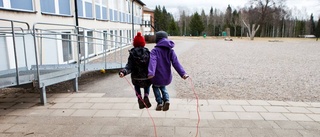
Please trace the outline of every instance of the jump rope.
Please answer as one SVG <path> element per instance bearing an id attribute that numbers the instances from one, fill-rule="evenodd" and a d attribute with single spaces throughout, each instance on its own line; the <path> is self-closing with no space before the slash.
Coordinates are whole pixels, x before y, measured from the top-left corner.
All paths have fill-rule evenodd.
<path id="1" fill-rule="evenodd" d="M 199 99 L 197 93 L 195 91 L 194 85 L 192 80 L 191 77 L 188 77 L 188 78 L 190 82 L 191 87 L 194 93 L 196 100 L 196 101 L 197 118 L 198 118 L 196 129 L 196 136 L 194 137 L 197 137 L 199 132 L 200 117 L 199 108 Z M 142 101 L 145 106 L 146 109 L 150 118 L 151 119 L 153 124 L 155 137 L 157 137 L 157 132 L 155 123 L 153 117 L 152 117 L 148 108 L 141 96 L 140 97 L 136 91 L 133 86 L 126 77 L 123 78 L 125 78 L 127 82 L 135 92 L 138 97 L 140 101 Z"/>

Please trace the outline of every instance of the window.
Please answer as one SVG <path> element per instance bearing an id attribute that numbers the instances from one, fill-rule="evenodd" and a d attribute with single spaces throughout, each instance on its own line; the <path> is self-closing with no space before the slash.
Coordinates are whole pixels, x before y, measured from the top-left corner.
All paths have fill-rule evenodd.
<path id="1" fill-rule="evenodd" d="M 118 18 L 118 11 L 116 10 L 114 10 L 114 21 L 119 21 Z"/>
<path id="2" fill-rule="evenodd" d="M 101 6 L 99 4 L 95 4 L 95 8 L 96 12 L 95 11 L 96 15 L 96 19 L 102 19 L 101 14 Z"/>
<path id="3" fill-rule="evenodd" d="M 108 4 L 109 8 L 109 17 L 110 21 L 118 21 L 118 16 L 117 18 L 118 14 L 118 13 L 116 9 L 116 2 L 118 1 L 112 0 L 107 1 L 109 2 L 109 6 Z"/>
<path id="4" fill-rule="evenodd" d="M 63 56 L 63 61 L 65 62 L 70 60 L 73 59 L 72 56 L 72 51 L 71 38 L 69 34 L 62 34 L 61 37 L 62 35 L 62 40 Z M 69 33 L 68 31 L 67 33 Z"/>
<path id="5" fill-rule="evenodd" d="M 107 1 L 105 0 L 95 0 L 95 7 L 96 19 L 108 20 L 107 19 Z"/>
<path id="6" fill-rule="evenodd" d="M 85 10 L 86 12 L 85 13 L 86 17 L 91 18 L 93 18 L 92 7 L 92 3 L 88 2 L 85 2 Z"/>
<path id="7" fill-rule="evenodd" d="M 115 46 L 118 46 L 119 43 L 117 42 L 119 41 L 118 36 L 118 31 L 116 30 L 114 30 L 115 44 Z"/>
<path id="8" fill-rule="evenodd" d="M 115 44 L 114 39 L 113 30 L 110 30 L 110 38 L 111 44 L 111 48 L 114 48 L 114 44 L 115 46 L 114 42 Z"/>
<path id="9" fill-rule="evenodd" d="M 81 0 L 77 0 L 77 5 L 78 13 L 78 17 L 83 17 L 83 1 Z"/>
<path id="10" fill-rule="evenodd" d="M 87 34 L 88 50 L 88 53 L 89 55 L 94 53 L 94 49 L 93 38 L 93 31 L 88 31 Z"/>
<path id="11" fill-rule="evenodd" d="M 54 14 L 63 15 L 71 15 L 70 6 L 70 0 L 41 0 L 40 2 L 41 8 L 41 12 Z"/>
<path id="12" fill-rule="evenodd" d="M 79 17 L 92 18 L 93 18 L 93 7 L 92 0 L 77 0 L 78 14 Z"/>
<path id="13" fill-rule="evenodd" d="M 113 10 L 111 9 L 109 9 L 109 17 L 110 21 L 114 21 L 113 14 Z"/>
<path id="14" fill-rule="evenodd" d="M 2 7 L 8 9 L 19 10 L 34 11 L 33 0 L 0 0 L 0 7 Z"/>
<path id="15" fill-rule="evenodd" d="M 51 13 L 55 13 L 55 8 L 54 4 L 55 4 L 54 0 L 42 0 L 40 1 L 41 7 L 41 11 L 44 12 Z"/>
<path id="16" fill-rule="evenodd" d="M 108 19 L 107 16 L 107 8 L 103 6 L 102 9 L 102 19 L 107 20 Z"/>
<path id="17" fill-rule="evenodd" d="M 131 13 L 131 4 L 130 0 L 128 2 L 128 12 Z"/>
<path id="18" fill-rule="evenodd" d="M 103 31 L 103 41 L 104 39 L 103 44 L 104 48 L 103 46 L 104 51 L 108 49 L 108 36 L 107 31 Z"/>
<path id="19" fill-rule="evenodd" d="M 71 15 L 70 8 L 70 0 L 59 0 L 59 13 L 65 15 Z"/>
<path id="20" fill-rule="evenodd" d="M 78 37 L 80 45 L 80 53 L 81 57 L 84 57 L 85 55 L 85 42 L 84 44 L 85 41 L 84 32 L 79 32 L 79 36 Z"/>
<path id="21" fill-rule="evenodd" d="M 106 19 L 108 19 L 107 16 L 107 0 L 102 0 L 102 19 L 108 20 Z"/>

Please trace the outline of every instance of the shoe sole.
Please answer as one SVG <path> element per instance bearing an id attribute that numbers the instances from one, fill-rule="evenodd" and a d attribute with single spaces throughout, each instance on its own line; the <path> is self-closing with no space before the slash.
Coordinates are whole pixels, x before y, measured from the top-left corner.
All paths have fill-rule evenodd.
<path id="1" fill-rule="evenodd" d="M 165 111 L 169 110 L 170 103 L 165 103 L 163 107 L 163 111 Z"/>

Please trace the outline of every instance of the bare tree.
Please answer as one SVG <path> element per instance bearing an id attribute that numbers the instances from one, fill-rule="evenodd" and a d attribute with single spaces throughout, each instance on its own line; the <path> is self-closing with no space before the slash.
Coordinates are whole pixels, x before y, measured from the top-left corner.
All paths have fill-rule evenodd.
<path id="1" fill-rule="evenodd" d="M 276 12 L 279 9 L 281 9 L 286 6 L 284 5 L 286 0 L 250 0 L 251 5 L 254 5 L 255 7 L 255 8 L 259 14 L 258 23 L 262 26 L 260 36 L 265 36 L 265 31 L 266 25 L 268 21 L 268 19 L 267 21 L 268 16 L 272 16 L 272 13 Z"/>
<path id="2" fill-rule="evenodd" d="M 248 31 L 248 35 L 250 38 L 250 40 L 254 40 L 254 37 L 257 31 L 259 30 L 260 26 L 261 25 L 257 25 L 257 27 L 255 23 L 253 23 L 254 18 L 252 17 L 255 17 L 251 15 L 255 13 L 254 12 L 252 9 L 246 9 L 248 10 L 243 9 L 241 13 L 241 18 L 243 23 L 247 29 Z"/>
<path id="3" fill-rule="evenodd" d="M 250 40 L 254 40 L 254 37 L 260 26 L 259 24 L 257 27 L 255 25 L 257 24 L 252 24 L 252 28 L 250 28 L 250 24 L 246 24 L 244 20 L 242 20 L 245 26 L 247 27 L 249 35 L 248 33 L 249 37 L 250 35 Z"/>

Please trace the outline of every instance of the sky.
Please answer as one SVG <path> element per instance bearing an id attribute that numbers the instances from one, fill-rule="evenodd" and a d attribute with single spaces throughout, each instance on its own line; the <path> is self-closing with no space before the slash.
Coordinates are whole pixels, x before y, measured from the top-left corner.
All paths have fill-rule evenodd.
<path id="1" fill-rule="evenodd" d="M 145 6 L 151 9 L 155 9 L 155 5 L 165 6 L 166 10 L 171 13 L 174 17 L 178 17 L 179 15 L 179 10 L 181 11 L 183 10 L 191 12 L 188 14 L 192 14 L 196 11 L 201 12 L 202 9 L 204 9 L 207 15 L 211 7 L 219 9 L 224 13 L 226 9 L 229 4 L 233 10 L 235 9 L 239 9 L 239 7 L 245 7 L 245 5 L 247 5 L 249 0 L 140 0 L 147 5 Z M 320 16 L 320 0 L 286 0 L 286 6 L 293 9 L 295 8 L 300 10 L 302 14 L 308 18 L 310 17 L 310 16 L 312 12 L 315 18 L 319 18 Z M 297 12 L 297 10 L 293 11 Z"/>

